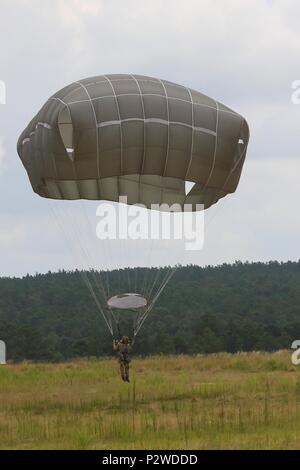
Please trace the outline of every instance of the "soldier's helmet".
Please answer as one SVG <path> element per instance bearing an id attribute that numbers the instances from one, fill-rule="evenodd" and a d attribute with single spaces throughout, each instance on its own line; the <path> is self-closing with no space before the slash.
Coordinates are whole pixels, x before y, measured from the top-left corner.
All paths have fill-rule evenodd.
<path id="1" fill-rule="evenodd" d="M 129 337 L 127 336 L 123 336 L 121 340 L 121 342 L 126 344 L 129 343 Z"/>

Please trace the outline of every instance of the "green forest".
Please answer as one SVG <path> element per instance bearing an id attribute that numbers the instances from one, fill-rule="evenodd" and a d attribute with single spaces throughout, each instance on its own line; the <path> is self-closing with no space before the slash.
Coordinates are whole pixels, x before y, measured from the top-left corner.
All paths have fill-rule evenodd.
<path id="1" fill-rule="evenodd" d="M 137 355 L 158 354 L 188 354 L 261 350 L 269 351 L 289 348 L 293 340 L 300 339 L 300 261 L 281 263 L 274 261 L 266 263 L 240 263 L 204 267 L 194 266 L 179 267 L 159 299 L 137 338 L 135 350 Z M 0 278 L 0 338 L 6 342 L 8 360 L 62 361 L 68 359 L 87 356 L 107 356 L 112 354 L 111 338 L 93 299 L 83 280 L 82 271 L 62 272 L 38 274 L 21 278 Z M 128 333 L 130 314 L 124 312 L 124 333 Z M 156 270 L 143 268 L 143 276 L 153 276 Z M 109 273 L 112 283 L 117 284 L 118 272 Z"/>

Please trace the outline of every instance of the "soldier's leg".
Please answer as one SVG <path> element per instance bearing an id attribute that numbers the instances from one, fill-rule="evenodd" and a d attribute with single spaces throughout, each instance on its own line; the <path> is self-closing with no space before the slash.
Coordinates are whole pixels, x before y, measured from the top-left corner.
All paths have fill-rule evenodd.
<path id="1" fill-rule="evenodd" d="M 121 377 L 123 381 L 126 381 L 126 374 L 124 364 L 123 362 L 120 362 L 120 369 Z"/>
<path id="2" fill-rule="evenodd" d="M 125 367 L 125 373 L 126 381 L 130 382 L 129 381 L 129 362 L 126 362 Z"/>
<path id="3" fill-rule="evenodd" d="M 120 372 L 122 380 L 125 380 L 125 375 L 123 363 L 121 361 L 119 362 L 120 366 Z"/>

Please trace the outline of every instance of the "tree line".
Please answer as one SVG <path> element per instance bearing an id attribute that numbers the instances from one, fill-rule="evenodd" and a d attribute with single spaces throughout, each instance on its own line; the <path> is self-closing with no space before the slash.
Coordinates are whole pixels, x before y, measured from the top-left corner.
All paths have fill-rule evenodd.
<path id="1" fill-rule="evenodd" d="M 225 351 L 232 352 L 258 350 L 270 351 L 290 347 L 293 340 L 300 339 L 300 314 L 299 310 L 300 288 L 300 261 L 281 263 L 273 261 L 266 263 L 240 263 L 201 267 L 192 265 L 178 268 L 174 276 L 162 294 L 146 322 L 136 343 L 136 353 L 141 355 L 154 354 L 192 354 Z M 82 271 L 61 272 L 31 275 L 21 278 L 0 278 L 0 338 L 6 342 L 8 359 L 19 360 L 59 361 L 86 356 L 106 356 L 112 354 L 111 338 L 94 301 L 82 279 Z M 120 322 L 123 333 L 128 333 L 131 312 L 126 312 Z M 111 284 L 117 289 L 120 272 L 114 271 L 109 274 Z M 143 268 L 140 276 L 155 276 L 155 269 Z"/>

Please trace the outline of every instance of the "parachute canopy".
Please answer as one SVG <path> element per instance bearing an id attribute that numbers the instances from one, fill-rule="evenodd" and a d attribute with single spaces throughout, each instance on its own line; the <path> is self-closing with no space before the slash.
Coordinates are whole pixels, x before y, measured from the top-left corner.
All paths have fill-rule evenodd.
<path id="1" fill-rule="evenodd" d="M 116 309 L 125 309 L 123 310 L 130 309 L 139 309 L 147 306 L 147 302 L 146 298 L 139 294 L 133 293 L 127 293 L 123 294 L 120 294 L 112 297 L 108 300 L 107 304 L 109 308 Z"/>
<path id="2" fill-rule="evenodd" d="M 242 116 L 220 103 L 192 89 L 163 80 L 139 75 L 114 74 L 98 76 L 75 82 L 53 95 L 45 104 L 23 132 L 18 140 L 18 153 L 26 169 L 34 191 L 41 196 L 54 199 L 86 199 L 119 201 L 119 196 L 126 196 L 129 204 L 140 203 L 151 209 L 151 204 L 193 204 L 193 211 L 198 203 L 207 208 L 229 193 L 234 192 L 238 184 L 247 149 L 249 134 L 247 122 Z M 190 190 L 186 191 L 186 182 L 194 183 Z"/>

